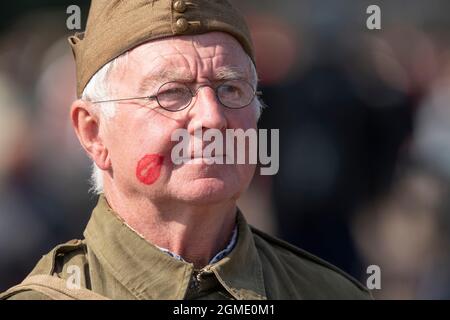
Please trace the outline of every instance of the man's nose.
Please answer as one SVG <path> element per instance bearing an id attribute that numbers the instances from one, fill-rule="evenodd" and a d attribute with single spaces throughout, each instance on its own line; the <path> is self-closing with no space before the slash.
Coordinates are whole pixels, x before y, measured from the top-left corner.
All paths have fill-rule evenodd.
<path id="1" fill-rule="evenodd" d="M 196 95 L 193 99 L 193 104 L 189 109 L 189 118 L 188 131 L 192 134 L 199 129 L 217 129 L 221 130 L 227 128 L 227 121 L 224 108 L 218 99 L 214 90 L 214 89 L 208 86 L 201 86 L 196 90 Z"/>

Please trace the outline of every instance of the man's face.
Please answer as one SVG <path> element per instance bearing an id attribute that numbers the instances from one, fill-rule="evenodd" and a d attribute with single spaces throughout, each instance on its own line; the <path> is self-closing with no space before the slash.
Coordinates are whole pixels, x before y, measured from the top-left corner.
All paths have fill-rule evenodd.
<path id="1" fill-rule="evenodd" d="M 173 163 L 171 157 L 172 148 L 178 143 L 170 138 L 175 129 L 187 129 L 193 141 L 195 132 L 199 130 L 218 129 L 225 133 L 225 129 L 256 129 L 257 119 L 257 102 L 255 98 L 250 105 L 241 109 L 228 109 L 221 105 L 211 87 L 202 87 L 187 109 L 175 113 L 159 108 L 156 101 L 149 102 L 138 100 L 117 103 L 115 117 L 102 123 L 100 129 L 102 140 L 108 150 L 112 167 L 113 187 L 129 194 L 148 197 L 154 201 L 184 201 L 194 204 L 210 203 L 238 197 L 248 187 L 255 169 L 255 165 L 247 164 L 208 164 L 196 161 L 179 165 Z M 236 77 L 236 71 L 254 86 L 256 85 L 249 58 L 235 39 L 226 33 L 213 32 L 201 35 L 174 37 L 149 42 L 130 51 L 124 66 L 111 74 L 109 80 L 112 84 L 112 98 L 147 96 L 154 95 L 162 84 L 169 81 L 183 82 L 195 90 L 199 84 L 209 84 L 213 87 L 224 79 Z M 194 151 L 191 143 L 188 154 Z"/>

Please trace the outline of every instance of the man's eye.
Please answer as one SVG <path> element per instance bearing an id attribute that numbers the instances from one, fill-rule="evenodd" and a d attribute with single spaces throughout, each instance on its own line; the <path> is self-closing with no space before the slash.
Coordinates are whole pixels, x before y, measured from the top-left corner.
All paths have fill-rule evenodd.
<path id="1" fill-rule="evenodd" d="M 177 94 L 182 93 L 185 91 L 181 88 L 174 88 L 166 90 L 163 92 L 166 94 Z"/>
<path id="2" fill-rule="evenodd" d="M 172 98 L 183 97 L 185 94 L 186 96 L 186 89 L 184 88 L 168 88 L 158 92 L 158 98 L 164 99 L 168 99 Z"/>
<path id="3" fill-rule="evenodd" d="M 224 85 L 221 90 L 223 94 L 236 95 L 240 94 L 242 90 L 239 87 L 231 85 Z"/>

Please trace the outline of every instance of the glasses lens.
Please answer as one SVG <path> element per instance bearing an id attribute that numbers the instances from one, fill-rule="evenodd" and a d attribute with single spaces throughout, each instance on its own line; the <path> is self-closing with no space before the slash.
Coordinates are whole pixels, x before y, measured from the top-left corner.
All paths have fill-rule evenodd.
<path id="1" fill-rule="evenodd" d="M 170 82 L 161 86 L 157 94 L 157 98 L 160 105 L 163 108 L 170 111 L 177 111 L 183 109 L 188 106 L 191 100 L 192 96 L 190 91 L 188 87 L 181 83 L 174 82 Z"/>
<path id="2" fill-rule="evenodd" d="M 217 88 L 218 97 L 222 104 L 230 108 L 242 108 L 250 104 L 254 97 L 254 90 L 252 86 L 248 82 L 241 80 L 231 80 L 227 81 Z"/>

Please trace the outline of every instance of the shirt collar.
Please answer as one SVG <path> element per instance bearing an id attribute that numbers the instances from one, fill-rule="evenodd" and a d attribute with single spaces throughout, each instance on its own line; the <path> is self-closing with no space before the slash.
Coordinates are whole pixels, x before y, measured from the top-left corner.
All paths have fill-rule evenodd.
<path id="1" fill-rule="evenodd" d="M 105 268 L 138 299 L 161 299 L 165 300 L 184 299 L 191 276 L 194 270 L 193 264 L 178 260 L 163 252 L 140 236 L 124 223 L 108 204 L 105 195 L 101 194 L 84 233 L 88 245 Z M 237 216 L 237 242 L 230 253 L 218 261 L 208 265 L 202 269 L 206 272 L 213 272 L 226 290 L 236 299 L 266 299 L 261 262 L 258 255 L 251 231 L 242 213 L 238 209 Z"/>

